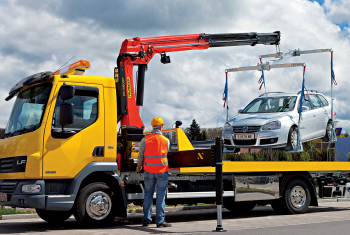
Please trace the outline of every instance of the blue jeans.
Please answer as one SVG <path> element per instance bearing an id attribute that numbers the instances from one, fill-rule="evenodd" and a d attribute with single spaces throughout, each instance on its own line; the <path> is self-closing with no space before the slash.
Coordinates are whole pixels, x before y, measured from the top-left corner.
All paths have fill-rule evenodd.
<path id="1" fill-rule="evenodd" d="M 144 172 L 144 189 L 145 193 L 143 207 L 144 216 L 143 217 L 143 221 L 147 220 L 152 221 L 151 217 L 153 202 L 153 197 L 155 188 L 156 186 L 156 219 L 155 221 L 157 225 L 163 223 L 165 216 L 164 209 L 165 211 L 165 195 L 168 183 L 168 179 L 169 177 L 168 172 L 156 174 L 150 173 L 148 172 Z"/>

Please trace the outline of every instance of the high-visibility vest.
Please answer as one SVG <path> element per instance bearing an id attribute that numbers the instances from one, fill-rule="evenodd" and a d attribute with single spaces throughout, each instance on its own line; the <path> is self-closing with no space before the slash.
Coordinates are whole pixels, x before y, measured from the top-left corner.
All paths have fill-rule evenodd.
<path id="1" fill-rule="evenodd" d="M 168 161 L 167 157 L 168 147 L 168 139 L 162 135 L 158 134 L 151 134 L 145 137 L 144 165 L 144 171 L 151 173 L 163 173 L 168 172 Z"/>

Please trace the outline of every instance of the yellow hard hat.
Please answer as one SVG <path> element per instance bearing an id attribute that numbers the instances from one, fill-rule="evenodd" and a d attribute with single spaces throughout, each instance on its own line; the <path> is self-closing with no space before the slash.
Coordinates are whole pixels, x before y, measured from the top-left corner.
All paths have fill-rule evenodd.
<path id="1" fill-rule="evenodd" d="M 154 117 L 152 120 L 151 124 L 152 126 L 156 126 L 165 125 L 162 119 L 163 118 L 158 117 Z"/>

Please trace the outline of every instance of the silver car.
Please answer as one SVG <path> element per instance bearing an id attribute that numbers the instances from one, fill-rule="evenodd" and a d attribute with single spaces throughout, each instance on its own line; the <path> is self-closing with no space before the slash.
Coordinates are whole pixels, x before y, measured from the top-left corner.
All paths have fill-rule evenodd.
<path id="1" fill-rule="evenodd" d="M 266 93 L 253 100 L 243 110 L 239 110 L 237 115 L 224 124 L 223 135 L 225 148 L 237 152 L 242 148 L 284 148 L 286 151 L 295 149 L 297 145 L 297 128 L 299 116 L 298 112 L 300 97 L 300 92 L 298 93 L 273 93 L 275 94 Z M 309 91 L 304 100 L 302 105 L 301 132 L 301 138 L 303 142 L 323 137 L 323 141 L 328 142 L 331 138 L 332 133 L 331 114 L 331 106 L 323 95 L 314 91 Z"/>

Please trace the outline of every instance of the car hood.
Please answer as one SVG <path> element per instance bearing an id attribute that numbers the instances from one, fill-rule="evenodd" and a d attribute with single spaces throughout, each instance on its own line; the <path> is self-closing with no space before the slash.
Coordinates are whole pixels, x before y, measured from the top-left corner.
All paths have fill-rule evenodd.
<path id="1" fill-rule="evenodd" d="M 278 120 L 283 117 L 286 116 L 290 116 L 292 112 L 286 112 L 284 113 L 269 113 L 249 114 L 239 114 L 230 120 L 229 119 L 229 123 L 233 126 L 261 126 L 269 122 Z"/>

